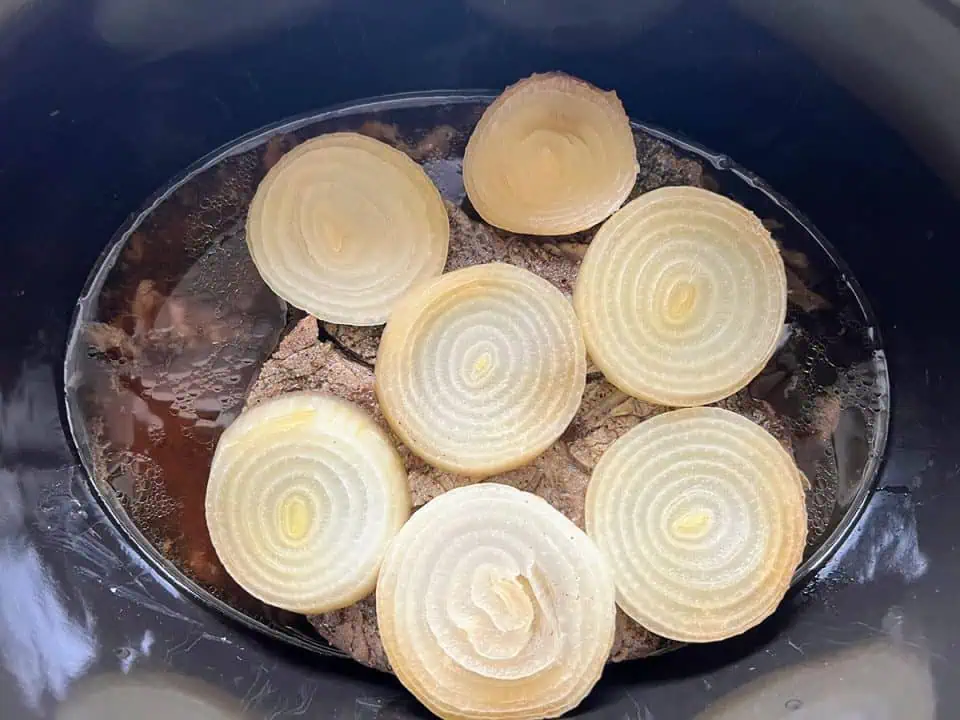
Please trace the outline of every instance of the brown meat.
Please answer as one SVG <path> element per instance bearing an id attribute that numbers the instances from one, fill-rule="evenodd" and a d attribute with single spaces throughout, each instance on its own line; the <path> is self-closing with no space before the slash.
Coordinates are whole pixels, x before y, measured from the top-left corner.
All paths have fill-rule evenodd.
<path id="1" fill-rule="evenodd" d="M 370 595 L 349 607 L 309 618 L 312 625 L 331 645 L 346 652 L 357 661 L 367 666 L 387 672 L 392 671 L 379 635 L 374 594 Z"/>
<path id="2" fill-rule="evenodd" d="M 614 441 L 643 420 L 667 409 L 628 397 L 597 375 L 590 376 L 582 405 L 566 434 L 530 465 L 487 479 L 538 494 L 583 528 L 585 494 L 590 473 L 603 451 Z M 248 406 L 295 390 L 319 390 L 353 401 L 370 412 L 379 424 L 389 431 L 374 395 L 374 373 L 368 366 L 349 357 L 332 342 L 318 340 L 318 322 L 310 316 L 299 323 L 284 339 L 275 354 L 264 366 L 249 395 Z M 327 641 L 370 667 L 389 670 L 377 632 L 374 599 L 368 598 L 351 608 L 310 618 L 312 624 Z M 450 489 L 478 481 L 433 468 L 411 453 L 397 438 L 393 438 L 408 470 L 408 477 L 415 508 Z M 617 636 L 611 660 L 618 661 L 643 657 L 663 647 L 665 642 L 620 613 L 617 624 Z M 784 441 L 790 441 L 785 428 L 765 402 L 752 399 L 745 391 L 719 404 L 761 423 Z"/>
<path id="3" fill-rule="evenodd" d="M 632 199 L 646 192 L 665 186 L 687 185 L 701 187 L 706 187 L 715 183 L 713 179 L 707 176 L 700 162 L 692 158 L 680 156 L 670 145 L 645 132 L 635 132 L 635 141 L 639 170 L 637 182 L 628 199 Z"/>

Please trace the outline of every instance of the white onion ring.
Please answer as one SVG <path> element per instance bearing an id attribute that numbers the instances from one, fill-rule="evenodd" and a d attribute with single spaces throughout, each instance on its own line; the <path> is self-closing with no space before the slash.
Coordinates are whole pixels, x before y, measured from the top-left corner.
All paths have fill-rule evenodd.
<path id="1" fill-rule="evenodd" d="M 341 608 L 360 600 L 374 589 L 380 564 L 388 544 L 412 511 L 404 464 L 387 436 L 364 411 L 348 402 L 322 394 L 305 392 L 280 396 L 246 411 L 222 434 L 214 456 L 206 493 L 206 517 L 212 543 L 226 570 L 242 588 L 265 603 L 299 613 L 314 614 Z"/>
<path id="2" fill-rule="evenodd" d="M 663 637 L 686 642 L 710 642 L 740 634 L 769 616 L 783 599 L 804 550 L 807 528 L 804 493 L 800 473 L 791 457 L 771 434 L 740 415 L 718 408 L 694 408 L 667 412 L 639 425 L 615 442 L 603 455 L 594 470 L 586 496 L 586 530 L 613 567 L 620 607 L 642 626 Z"/>
<path id="3" fill-rule="evenodd" d="M 333 133 L 309 140 L 283 156 L 262 181 L 251 204 L 247 221 L 247 242 L 253 260 L 265 282 L 278 296 L 324 321 L 364 326 L 384 324 L 395 302 L 412 287 L 441 273 L 446 261 L 450 228 L 441 196 L 421 167 L 401 152 L 380 141 L 354 133 Z"/>
<path id="4" fill-rule="evenodd" d="M 375 367 L 377 400 L 391 428 L 417 455 L 438 468 L 474 477 L 485 477 L 524 465 L 546 450 L 563 432 L 578 409 L 585 385 L 586 355 L 575 312 L 561 292 L 544 279 L 526 270 L 493 262 L 448 273 L 406 296 L 398 305 L 383 333 Z"/>
<path id="5" fill-rule="evenodd" d="M 633 134 L 628 117 L 614 91 L 605 92 L 580 79 L 556 72 L 534 75 L 507 88 L 485 111 L 467 143 L 463 163 L 464 186 L 473 206 L 488 223 L 513 232 L 540 235 L 565 235 L 587 229 L 604 220 L 624 202 L 634 186 L 638 167 Z"/>
<path id="6" fill-rule="evenodd" d="M 708 404 L 724 398 L 746 386 L 763 368 L 776 349 L 786 315 L 787 291 L 784 264 L 774 241 L 754 213 L 719 195 L 695 187 L 670 187 L 651 191 L 628 203 L 602 226 L 586 252 L 573 296 L 589 353 L 608 380 L 630 395 L 658 404 L 677 407 Z"/>
<path id="7" fill-rule="evenodd" d="M 401 682 L 431 711 L 442 718 L 516 720 L 557 717 L 577 706 L 598 680 L 611 650 L 615 627 L 615 588 L 608 566 L 588 537 L 561 513 L 537 496 L 503 485 L 485 483 L 452 490 L 429 502 L 412 517 L 390 545 L 377 586 L 377 614 L 381 637 L 390 663 Z"/>

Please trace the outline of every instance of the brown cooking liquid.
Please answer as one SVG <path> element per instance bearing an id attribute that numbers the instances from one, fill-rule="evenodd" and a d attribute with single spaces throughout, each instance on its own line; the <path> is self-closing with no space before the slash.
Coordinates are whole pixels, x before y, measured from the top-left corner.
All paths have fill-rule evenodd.
<path id="1" fill-rule="evenodd" d="M 121 241 L 115 263 L 104 265 L 81 304 L 76 334 L 68 354 L 68 407 L 80 450 L 100 492 L 114 493 L 137 528 L 177 569 L 238 610 L 280 629 L 312 633 L 303 619 L 263 606 L 233 583 L 214 554 L 204 518 L 205 485 L 216 442 L 243 406 L 245 394 L 286 328 L 299 318 L 262 283 L 247 252 L 244 235 L 245 212 L 263 175 L 288 149 L 310 137 L 335 130 L 358 130 L 398 146 L 422 163 L 449 201 L 463 203 L 460 163 L 468 132 L 485 105 L 478 101 L 410 103 L 409 107 L 343 113 L 250 141 L 188 178 L 141 216 Z M 888 391 L 884 358 L 854 289 L 806 229 L 782 207 L 776 206 L 767 222 L 783 245 L 790 283 L 789 329 L 783 346 L 749 391 L 770 403 L 789 426 L 795 457 L 809 479 L 810 553 L 842 519 L 875 466 L 885 438 Z M 637 130 L 640 192 L 664 185 L 694 182 L 735 196 L 743 182 L 728 172 L 715 171 L 704 158 Z M 345 351 L 362 358 L 364 349 L 346 344 Z M 588 242 L 589 232 L 568 240 Z"/>
<path id="2" fill-rule="evenodd" d="M 246 210 L 266 167 L 280 156 L 279 141 L 259 149 L 228 159 L 195 177 L 159 205 L 131 235 L 97 298 L 97 322 L 87 324 L 80 339 L 87 353 L 77 373 L 76 396 L 89 430 L 95 480 L 109 483 L 143 535 L 183 572 L 233 606 L 262 618 L 265 609 L 233 583 L 216 558 L 206 527 L 204 509 L 205 484 L 218 436 L 241 409 L 247 389 L 276 344 L 286 321 L 286 307 L 261 281 L 244 245 L 243 226 Z"/>

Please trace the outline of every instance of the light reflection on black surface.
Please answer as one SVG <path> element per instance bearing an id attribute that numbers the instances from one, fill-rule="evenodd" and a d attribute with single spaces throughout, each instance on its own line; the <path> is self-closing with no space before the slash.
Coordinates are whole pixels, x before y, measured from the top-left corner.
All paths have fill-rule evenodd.
<path id="1" fill-rule="evenodd" d="M 923 650 L 889 639 L 859 646 L 841 652 L 826 654 L 758 679 L 722 699 L 704 713 L 697 715 L 698 720 L 935 720 L 936 702 L 929 662 Z"/>
<path id="2" fill-rule="evenodd" d="M 803 49 L 806 54 L 889 121 L 960 194 L 960 25 L 959 4 L 945 7 L 936 0 L 814 0 L 770 2 L 766 0 L 732 0 L 733 4 L 747 15 Z"/>
<path id="3" fill-rule="evenodd" d="M 850 581 L 865 584 L 882 575 L 897 575 L 906 582 L 916 582 L 924 576 L 929 566 L 929 558 L 920 548 L 916 515 L 915 500 L 907 493 L 881 490 L 873 498 L 860 522 L 854 529 L 842 549 L 831 558 L 821 572 L 822 577 L 829 577 L 839 571 Z"/>
<path id="4" fill-rule="evenodd" d="M 574 44 L 581 48 L 590 49 L 617 47 L 633 41 L 683 4 L 686 0 L 594 0 L 588 3 L 575 0 L 466 0 L 467 7 L 486 19 L 535 42 L 555 47 Z"/>
<path id="5" fill-rule="evenodd" d="M 96 0 L 93 6 L 92 23 L 95 30 L 106 44 L 119 51 L 154 60 L 175 53 L 196 49 L 202 49 L 245 40 L 277 27 L 292 26 L 309 20 L 313 14 L 331 5 L 333 0 L 273 0 L 266 2 L 255 0 L 238 0 L 229 4 L 199 0 L 166 0 L 160 3 L 149 0 Z"/>
<path id="6" fill-rule="evenodd" d="M 59 589 L 44 566 L 39 553 L 32 545 L 19 539 L 2 539 L 0 543 L 0 565 L 3 569 L 3 591 L 0 595 L 0 658 L 5 668 L 16 680 L 26 706 L 37 711 L 46 692 L 58 701 L 63 700 L 72 680 L 82 675 L 97 656 L 96 628 L 91 617 L 73 619 L 61 602 Z"/>
<path id="7" fill-rule="evenodd" d="M 47 409 L 56 407 L 56 399 L 50 397 L 51 385 L 45 382 L 42 370 L 23 375 L 8 397 L 0 397 L 0 567 L 0 665 L 15 681 L 22 703 L 37 713 L 48 695 L 57 701 L 63 700 L 72 681 L 88 669 L 97 656 L 98 642 L 94 617 L 88 612 L 79 615 L 68 611 L 63 592 L 30 535 L 31 509 L 28 500 L 44 481 L 45 469 L 32 466 L 29 462 L 51 451 L 50 432 L 57 430 Z"/>
<path id="8" fill-rule="evenodd" d="M 119 675 L 106 675 L 77 687 L 68 700 L 60 706 L 55 716 L 57 720 L 127 720 L 132 717 L 142 720 L 240 720 L 252 717 L 244 713 L 240 703 L 214 686 L 195 679 L 169 673 L 135 673 L 129 676 Z"/>

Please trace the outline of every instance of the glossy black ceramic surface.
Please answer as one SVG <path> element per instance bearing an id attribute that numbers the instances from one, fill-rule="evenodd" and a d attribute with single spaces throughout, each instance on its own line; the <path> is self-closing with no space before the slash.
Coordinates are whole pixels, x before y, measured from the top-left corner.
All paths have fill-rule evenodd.
<path id="1" fill-rule="evenodd" d="M 956 718 L 960 625 L 956 621 L 960 430 L 955 249 L 960 208 L 960 9 L 953 0 L 722 1 L 600 0 L 591 3 L 482 0 L 406 3 L 334 0 L 286 0 L 276 3 L 16 0 L 0 5 L 0 587 L 0 718 L 225 717 L 407 718 L 421 715 L 396 682 L 341 660 L 303 653 L 226 620 L 159 576 L 109 520 L 92 494 L 64 425 L 62 367 L 68 327 L 87 275 L 115 230 L 155 189 L 215 147 L 276 119 L 373 95 L 444 88 L 499 87 L 535 70 L 562 69 L 619 92 L 631 116 L 693 139 L 749 167 L 799 207 L 838 248 L 873 304 L 885 342 L 893 392 L 889 449 L 878 486 L 860 523 L 834 558 L 766 624 L 740 638 L 611 669 L 578 716 L 602 718 Z"/>

